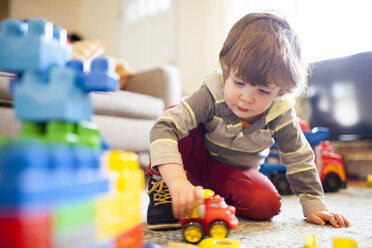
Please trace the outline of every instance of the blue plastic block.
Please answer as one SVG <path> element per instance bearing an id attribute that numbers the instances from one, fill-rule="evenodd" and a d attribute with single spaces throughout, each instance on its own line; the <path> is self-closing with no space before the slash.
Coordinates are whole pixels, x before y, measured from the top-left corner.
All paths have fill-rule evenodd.
<path id="1" fill-rule="evenodd" d="M 7 203 L 15 203 L 21 201 L 32 201 L 36 198 L 41 201 L 45 201 L 50 197 L 49 193 L 53 185 L 50 181 L 50 170 L 48 170 L 49 163 L 48 148 L 43 143 L 36 140 L 21 140 L 17 141 L 10 141 L 7 145 L 3 146 L 0 155 L 0 172 L 1 176 L 0 187 L 0 205 Z"/>
<path id="2" fill-rule="evenodd" d="M 100 57 L 102 58 L 97 58 L 92 61 L 91 65 L 90 72 L 87 77 L 85 88 L 90 91 L 114 91 L 118 89 L 118 83 L 119 77 L 115 70 L 115 66 L 112 60 L 106 58 Z"/>
<path id="3" fill-rule="evenodd" d="M 112 248 L 117 247 L 116 244 L 117 243 L 113 240 L 108 240 L 110 241 L 104 241 L 98 244 L 93 245 L 88 248 Z"/>
<path id="4" fill-rule="evenodd" d="M 11 78 L 9 82 L 8 92 L 11 94 L 14 94 L 14 88 L 21 83 L 22 80 L 20 76 L 12 78 Z"/>
<path id="5" fill-rule="evenodd" d="M 30 139 L 11 140 L 0 148 L 0 206 L 12 206 L 16 205 L 31 206 L 49 205 L 60 202 L 92 197 L 99 193 L 108 192 L 108 180 L 102 173 L 100 169 L 100 154 L 97 150 L 81 146 L 73 146 L 62 143 L 48 143 Z"/>
<path id="6" fill-rule="evenodd" d="M 2 70 L 17 73 L 21 73 L 29 69 L 41 71 L 44 71 L 55 65 L 64 65 L 71 56 L 71 47 L 67 42 L 67 30 L 52 25 L 54 24 L 45 20 L 32 19 L 27 22 L 11 19 L 6 19 L 1 23 L 0 32 L 0 70 Z"/>
<path id="7" fill-rule="evenodd" d="M 109 188 L 109 184 L 108 180 L 105 176 L 100 169 L 100 161 L 101 151 L 82 146 L 74 146 L 73 150 L 75 155 L 75 173 L 74 177 L 76 182 L 69 188 L 68 193 L 72 198 L 81 197 L 88 197 L 93 196 L 99 193 L 107 192 Z"/>
<path id="8" fill-rule="evenodd" d="M 14 98 L 14 105 L 16 118 L 22 121 L 46 122 L 54 120 L 58 121 L 75 122 L 89 121 L 93 112 L 91 99 L 88 93 L 84 91 L 75 84 L 75 75 L 74 71 L 66 67 L 55 67 L 50 70 L 49 77 L 34 71 L 26 71 L 21 83 L 15 87 Z"/>
<path id="9" fill-rule="evenodd" d="M 91 91 L 114 91 L 118 89 L 118 84 L 119 77 L 115 70 L 115 66 L 112 59 L 101 57 L 93 60 L 91 64 L 90 71 L 87 73 L 83 73 L 83 65 L 81 61 L 77 60 L 72 60 L 67 63 L 67 65 L 75 70 L 79 74 L 78 78 L 77 83 L 81 88 L 88 92 Z"/>
<path id="10" fill-rule="evenodd" d="M 100 169 L 100 158 L 101 152 L 84 146 L 71 146 L 60 143 L 51 144 L 50 151 L 50 156 L 51 160 L 50 165 L 53 171 L 51 180 L 59 187 L 58 191 L 62 193 L 62 195 L 56 195 L 53 200 L 56 204 L 67 200 L 71 201 L 81 198 L 87 198 L 92 197 L 99 193 L 108 192 L 108 180 L 102 173 Z"/>
<path id="11" fill-rule="evenodd" d="M 150 243 L 145 243 L 145 244 L 144 248 L 161 248 L 164 247 L 158 244 Z"/>

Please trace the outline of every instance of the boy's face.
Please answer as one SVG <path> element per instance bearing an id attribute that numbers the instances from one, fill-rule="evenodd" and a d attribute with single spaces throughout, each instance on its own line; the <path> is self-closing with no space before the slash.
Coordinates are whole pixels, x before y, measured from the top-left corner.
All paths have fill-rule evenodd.
<path id="1" fill-rule="evenodd" d="M 248 121 L 252 120 L 256 116 L 264 112 L 271 104 L 280 91 L 279 87 L 272 83 L 265 86 L 256 85 L 255 87 L 248 82 L 244 82 L 235 76 L 235 75 L 231 69 L 228 77 L 225 81 L 224 92 L 224 98 L 227 105 L 232 110 L 234 114 L 243 120 Z"/>

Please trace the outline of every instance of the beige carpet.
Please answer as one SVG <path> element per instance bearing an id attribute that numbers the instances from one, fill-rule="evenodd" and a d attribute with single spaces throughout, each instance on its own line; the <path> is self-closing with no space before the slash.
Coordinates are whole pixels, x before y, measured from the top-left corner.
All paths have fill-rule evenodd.
<path id="1" fill-rule="evenodd" d="M 305 238 L 306 234 L 316 234 L 319 248 L 333 248 L 333 237 L 350 238 L 358 242 L 358 248 L 363 248 L 372 247 L 372 188 L 362 188 L 350 187 L 337 193 L 327 193 L 325 197 L 330 209 L 341 213 L 348 218 L 351 223 L 351 227 L 336 229 L 330 226 L 318 226 L 306 222 L 302 215 L 302 211 L 297 197 L 292 195 L 282 197 L 282 212 L 271 221 L 260 222 L 244 220 L 240 219 L 239 227 L 231 231 L 229 238 L 237 240 L 243 243 L 246 248 L 263 248 L 270 247 L 303 248 L 305 243 Z M 165 244 L 170 241 L 182 242 L 182 235 L 181 230 L 161 231 L 152 231 L 145 228 L 145 241 L 150 243 Z"/>

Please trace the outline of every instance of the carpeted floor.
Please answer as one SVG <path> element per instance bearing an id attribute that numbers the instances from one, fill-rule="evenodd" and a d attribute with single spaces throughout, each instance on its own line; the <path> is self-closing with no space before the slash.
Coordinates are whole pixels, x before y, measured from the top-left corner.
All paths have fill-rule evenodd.
<path id="1" fill-rule="evenodd" d="M 305 238 L 306 234 L 316 234 L 319 248 L 333 248 L 333 237 L 350 238 L 358 242 L 358 248 L 363 248 L 372 247 L 372 188 L 349 187 L 336 193 L 327 193 L 325 197 L 330 209 L 339 212 L 348 218 L 351 223 L 351 227 L 337 229 L 330 226 L 318 226 L 306 222 L 302 215 L 302 211 L 297 197 L 292 195 L 282 197 L 282 212 L 271 221 L 260 222 L 244 220 L 240 219 L 239 227 L 231 231 L 229 238 L 237 240 L 243 243 L 246 248 L 284 247 L 289 248 L 303 248 L 305 243 Z M 150 243 L 165 244 L 170 241 L 182 242 L 182 235 L 181 230 L 156 231 L 152 231 L 145 228 L 145 241 Z"/>

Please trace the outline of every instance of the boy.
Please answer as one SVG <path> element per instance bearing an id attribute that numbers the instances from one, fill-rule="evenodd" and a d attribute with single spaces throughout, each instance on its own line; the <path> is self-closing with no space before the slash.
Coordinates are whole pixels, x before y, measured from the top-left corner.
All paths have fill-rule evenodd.
<path id="1" fill-rule="evenodd" d="M 302 61 L 298 38 L 286 21 L 274 15 L 266 13 L 247 14 L 238 21 L 231 30 L 220 53 L 221 69 L 213 73 L 206 79 L 201 88 L 176 106 L 165 111 L 152 128 L 150 139 L 151 166 L 146 173 L 150 175 L 149 190 L 150 202 L 148 210 L 148 228 L 154 229 L 178 227 L 178 219 L 190 215 L 195 201 L 202 202 L 202 187 L 212 189 L 215 193 L 223 196 L 231 204 L 235 206 L 238 215 L 244 218 L 259 220 L 268 220 L 280 213 L 280 196 L 270 181 L 256 169 L 263 162 L 274 139 L 280 151 L 282 163 L 287 166 L 287 178 L 295 194 L 299 196 L 304 215 L 309 222 L 324 225 L 328 221 L 335 227 L 349 226 L 348 220 L 342 215 L 329 212 L 326 205 L 320 180 L 314 162 L 314 154 L 299 126 L 293 106 L 295 95 L 301 92 L 305 85 L 305 67 Z"/>

